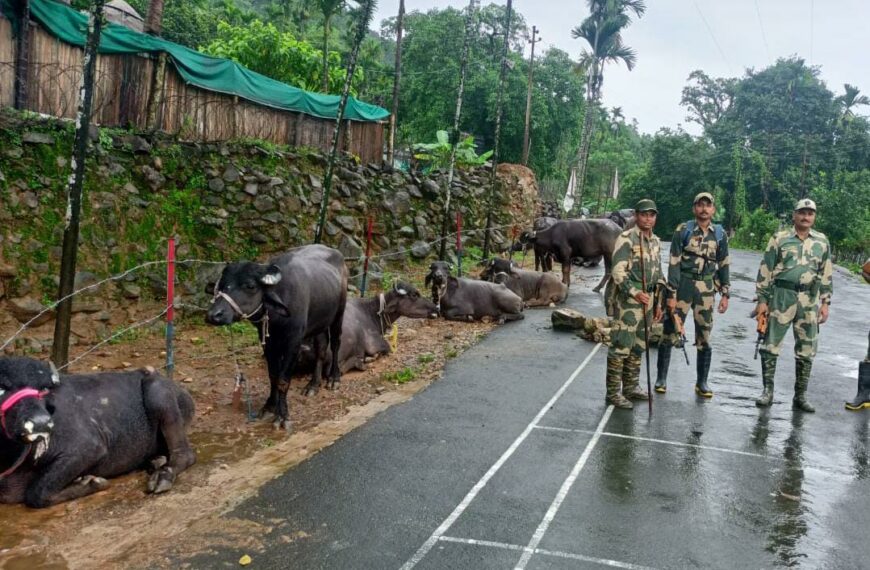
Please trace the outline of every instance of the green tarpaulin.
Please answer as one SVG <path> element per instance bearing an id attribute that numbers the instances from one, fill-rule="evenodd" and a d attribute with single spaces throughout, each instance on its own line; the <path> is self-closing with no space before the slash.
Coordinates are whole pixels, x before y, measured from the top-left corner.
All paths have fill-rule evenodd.
<path id="1" fill-rule="evenodd" d="M 185 81 L 202 89 L 237 96 L 256 103 L 278 109 L 297 112 L 321 118 L 336 119 L 340 97 L 336 95 L 315 94 L 280 82 L 250 70 L 230 60 L 209 56 L 183 46 L 115 24 L 107 24 L 103 30 L 99 52 L 107 54 L 127 54 L 165 52 L 170 55 L 178 71 Z M 65 5 L 49 0 L 30 0 L 31 15 L 48 31 L 63 42 L 81 47 L 85 45 L 87 30 L 87 16 Z M 385 119 L 390 116 L 387 110 L 349 97 L 345 111 L 345 119 L 360 121 L 376 121 Z M 5 13 L 10 13 L 9 0 L 1 0 Z"/>

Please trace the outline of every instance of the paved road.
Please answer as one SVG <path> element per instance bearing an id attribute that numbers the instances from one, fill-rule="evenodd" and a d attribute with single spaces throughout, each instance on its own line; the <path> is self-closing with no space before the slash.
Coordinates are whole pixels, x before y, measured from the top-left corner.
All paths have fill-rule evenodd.
<path id="1" fill-rule="evenodd" d="M 254 554 L 254 568 L 467 569 L 502 568 L 554 569 L 577 568 L 756 568 L 778 566 L 857 568 L 870 566 L 870 446 L 867 439 L 870 414 L 845 412 L 843 402 L 855 395 L 858 360 L 865 355 L 870 288 L 838 271 L 830 323 L 824 326 L 809 395 L 819 411 L 812 416 L 790 410 L 794 368 L 789 338 L 778 369 L 775 406 L 760 412 L 753 403 L 760 390 L 759 363 L 753 360 L 754 324 L 749 318 L 758 255 L 737 252 L 733 257 L 734 292 L 730 311 L 715 322 L 711 402 L 693 396 L 695 350 L 690 350 L 692 369 L 675 352 L 668 395 L 656 397 L 652 419 L 643 406 L 629 412 L 608 408 L 603 401 L 606 348 L 549 329 L 549 310 L 528 311 L 525 321 L 504 326 L 447 366 L 443 378 L 405 404 L 396 406 L 262 489 L 261 494 L 227 515 L 272 524 L 267 552 Z M 589 291 L 600 273 L 584 269 L 585 285 L 573 286 L 568 305 L 582 311 L 601 314 L 601 299 Z M 196 567 L 235 566 L 242 551 L 222 550 L 193 559 Z"/>

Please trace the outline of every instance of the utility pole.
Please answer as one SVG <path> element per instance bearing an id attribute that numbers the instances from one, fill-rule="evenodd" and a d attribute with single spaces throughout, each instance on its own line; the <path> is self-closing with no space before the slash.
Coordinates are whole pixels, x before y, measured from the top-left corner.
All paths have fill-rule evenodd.
<path id="1" fill-rule="evenodd" d="M 104 0 L 93 0 L 89 13 L 88 32 L 83 58 L 83 71 L 80 89 L 80 95 L 71 167 L 73 171 L 69 179 L 67 204 L 61 262 L 57 312 L 52 349 L 52 361 L 60 367 L 68 363 L 69 338 L 71 329 L 72 297 L 76 268 L 82 195 L 94 90 L 96 61 L 100 42 L 103 19 Z"/>
<path id="2" fill-rule="evenodd" d="M 528 166 L 530 141 L 530 125 L 531 111 L 532 89 L 535 43 L 541 39 L 536 37 L 538 30 L 533 25 L 531 43 L 531 52 L 529 68 L 526 109 L 524 135 L 522 162 L 524 166 Z"/>
<path id="3" fill-rule="evenodd" d="M 484 240 L 483 253 L 484 259 L 488 258 L 490 251 L 493 212 L 497 183 L 497 171 L 499 156 L 499 146 L 502 117 L 502 108 L 505 77 L 507 73 L 507 58 L 511 28 L 512 6 L 512 0 L 507 0 L 505 32 L 498 88 L 494 147 L 492 158 L 491 184 L 486 224 L 486 231 Z"/>
<path id="4" fill-rule="evenodd" d="M 395 135 L 397 126 L 397 118 L 399 102 L 399 89 L 401 74 L 401 59 L 403 28 L 403 24 L 405 9 L 404 0 L 400 0 L 398 17 L 397 22 L 397 34 L 395 64 L 395 70 L 390 126 L 387 155 L 387 163 L 392 166 L 394 158 Z"/>
<path id="5" fill-rule="evenodd" d="M 474 20 L 477 0 L 470 0 L 468 10 L 463 48 L 461 57 L 460 78 L 455 111 L 453 129 L 451 133 L 451 153 L 445 195 L 444 212 L 442 221 L 441 240 L 439 251 L 439 259 L 443 261 L 446 257 L 447 231 L 450 219 L 450 208 L 452 188 L 452 184 L 454 177 L 456 152 L 459 136 L 459 132 L 465 82 L 467 73 L 467 67 L 470 39 L 474 31 Z M 461 248 L 461 243 L 457 243 L 457 250 Z"/>

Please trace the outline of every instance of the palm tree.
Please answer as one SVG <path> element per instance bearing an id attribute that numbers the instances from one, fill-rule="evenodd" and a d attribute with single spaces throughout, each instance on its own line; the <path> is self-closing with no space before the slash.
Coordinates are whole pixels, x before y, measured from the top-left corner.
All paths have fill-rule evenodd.
<path id="1" fill-rule="evenodd" d="M 580 148 L 578 152 L 578 203 L 582 204 L 582 196 L 585 179 L 590 143 L 594 126 L 594 109 L 600 101 L 603 81 L 604 64 L 624 62 L 630 71 L 636 63 L 636 51 L 623 43 L 621 33 L 631 22 L 630 12 L 641 18 L 646 9 L 643 0 L 588 0 L 590 15 L 578 26 L 572 30 L 572 37 L 585 40 L 590 47 L 581 53 L 579 68 L 586 76 L 586 106 Z"/>
<path id="2" fill-rule="evenodd" d="M 144 29 L 146 33 L 158 36 L 160 35 L 162 28 L 162 21 L 164 9 L 164 0 L 150 0 L 147 11 L 144 25 Z"/>
<path id="3" fill-rule="evenodd" d="M 330 30 L 330 25 L 332 17 L 338 13 L 344 5 L 344 0 L 317 0 L 317 6 L 324 18 L 323 31 L 323 92 L 328 94 L 329 88 L 328 51 L 328 42 Z"/>
<path id="4" fill-rule="evenodd" d="M 870 98 L 865 95 L 859 95 L 860 89 L 848 83 L 844 85 L 845 94 L 841 96 L 837 97 L 837 101 L 843 106 L 843 110 L 842 119 L 849 119 L 854 117 L 853 107 L 854 108 L 861 105 L 870 105 Z"/>

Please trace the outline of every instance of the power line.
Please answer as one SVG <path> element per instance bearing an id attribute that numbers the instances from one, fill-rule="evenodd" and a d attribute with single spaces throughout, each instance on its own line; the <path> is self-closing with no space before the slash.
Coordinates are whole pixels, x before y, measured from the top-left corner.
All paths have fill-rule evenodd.
<path id="1" fill-rule="evenodd" d="M 711 38 L 716 46 L 721 56 L 725 62 L 729 70 L 729 73 L 733 73 L 732 67 L 724 51 L 715 36 L 708 22 L 700 8 L 697 2 L 697 0 L 693 0 L 693 3 L 709 34 Z"/>
<path id="2" fill-rule="evenodd" d="M 757 15 L 763 41 L 768 62 L 771 60 L 770 51 L 761 14 L 758 2 L 758 0 L 754 0 Z"/>

